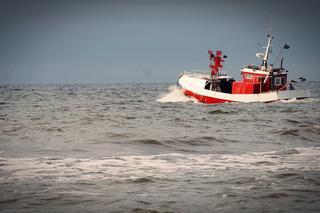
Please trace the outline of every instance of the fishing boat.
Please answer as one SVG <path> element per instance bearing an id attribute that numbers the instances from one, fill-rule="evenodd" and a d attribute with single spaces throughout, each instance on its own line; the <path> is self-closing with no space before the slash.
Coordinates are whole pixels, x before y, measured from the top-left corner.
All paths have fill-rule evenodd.
<path id="1" fill-rule="evenodd" d="M 222 54 L 222 51 L 218 50 L 214 53 L 212 50 L 208 50 L 209 58 L 209 73 L 205 74 L 190 72 L 183 72 L 178 79 L 178 85 L 182 88 L 185 95 L 194 97 L 201 102 L 209 104 L 231 102 L 271 102 L 281 100 L 309 98 L 310 96 L 310 90 L 295 89 L 296 80 L 288 81 L 288 71 L 283 66 L 283 57 L 281 60 L 280 67 L 274 69 L 273 65 L 268 63 L 269 57 L 271 50 L 273 37 L 269 33 L 267 36 L 267 44 L 263 53 L 257 53 L 256 56 L 262 59 L 262 64 L 259 66 L 253 64 L 245 66 L 240 70 L 242 78 L 242 81 L 235 81 L 233 77 L 222 73 L 223 63 L 228 56 Z M 275 62 L 275 64 L 284 49 L 289 49 L 289 45 L 285 44 L 281 50 Z M 300 81 L 306 81 L 301 76 Z"/>

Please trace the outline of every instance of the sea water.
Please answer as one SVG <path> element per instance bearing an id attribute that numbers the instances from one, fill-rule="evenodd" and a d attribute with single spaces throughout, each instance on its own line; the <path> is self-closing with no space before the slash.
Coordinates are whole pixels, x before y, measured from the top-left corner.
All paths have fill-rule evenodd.
<path id="1" fill-rule="evenodd" d="M 281 101 L 270 103 L 230 103 L 211 105 L 199 103 L 194 99 L 184 96 L 181 90 L 173 84 L 134 84 L 60 85 L 2 85 L 0 89 L 0 212 L 204 212 L 320 212 L 320 82 L 309 82 L 302 85 L 312 91 L 313 97 L 308 99 Z"/>

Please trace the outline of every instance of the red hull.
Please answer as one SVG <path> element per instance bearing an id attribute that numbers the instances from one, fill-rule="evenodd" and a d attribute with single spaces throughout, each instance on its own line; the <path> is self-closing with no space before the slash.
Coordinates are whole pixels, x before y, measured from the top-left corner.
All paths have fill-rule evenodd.
<path id="1" fill-rule="evenodd" d="M 195 98 L 201 102 L 209 104 L 218 103 L 233 102 L 233 101 L 222 99 L 215 98 L 206 96 L 203 96 L 192 92 L 188 90 L 184 90 L 184 94 L 188 96 L 190 96 Z"/>

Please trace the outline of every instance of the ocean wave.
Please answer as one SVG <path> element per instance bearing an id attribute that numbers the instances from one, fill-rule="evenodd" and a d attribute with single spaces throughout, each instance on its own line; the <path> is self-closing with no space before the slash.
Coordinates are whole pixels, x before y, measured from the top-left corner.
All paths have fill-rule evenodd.
<path id="1" fill-rule="evenodd" d="M 212 136 L 203 136 L 199 137 L 184 137 L 178 138 L 175 140 L 171 140 L 167 143 L 176 143 L 184 145 L 197 146 L 209 146 L 213 145 L 217 142 L 218 143 L 223 143 L 227 142 L 226 140 L 222 139 Z"/>
<path id="2" fill-rule="evenodd" d="M 287 150 L 281 150 L 270 152 L 250 153 L 238 155 L 222 154 L 181 154 L 175 153 L 156 155 L 139 155 L 102 158 L 98 159 L 86 158 L 9 158 L 1 157 L 1 169 L 4 174 L 11 174 L 0 177 L 2 183 L 20 180 L 24 181 L 29 180 L 61 182 L 74 182 L 96 180 L 124 180 L 142 182 L 151 182 L 152 178 L 165 179 L 169 178 L 174 180 L 183 178 L 185 174 L 193 174 L 202 177 L 211 176 L 220 171 L 232 170 L 239 171 L 244 171 L 253 170 L 261 172 L 277 172 L 292 170 L 296 170 L 300 172 L 307 171 L 320 171 L 320 147 L 308 147 L 306 148 L 298 148 Z"/>
<path id="3" fill-rule="evenodd" d="M 234 142 L 233 140 L 229 140 L 216 137 L 212 136 L 202 136 L 200 137 L 179 137 L 171 139 L 165 139 L 159 140 L 152 138 L 147 138 L 131 140 L 123 141 L 116 141 L 113 143 L 123 143 L 133 145 L 152 146 L 154 145 L 161 146 L 169 148 L 170 147 L 174 150 L 179 150 L 183 147 L 185 151 L 191 151 L 192 147 L 201 146 L 213 146 L 214 144 L 221 143 Z"/>
<path id="4" fill-rule="evenodd" d="M 208 114 L 235 114 L 238 112 L 234 111 L 229 111 L 218 109 L 210 111 L 209 110 Z"/>
<path id="5" fill-rule="evenodd" d="M 293 128 L 283 127 L 279 129 L 275 129 L 271 131 L 272 134 L 276 134 L 280 136 L 280 137 L 287 138 L 293 137 L 302 139 L 308 141 L 320 142 L 319 141 L 320 131 L 320 127 L 319 125 L 305 124 L 293 122 L 290 120 L 289 122 L 294 124 L 296 126 Z"/>
<path id="6" fill-rule="evenodd" d="M 147 177 L 137 177 L 139 178 L 130 177 L 128 180 L 128 182 L 133 183 L 149 183 L 154 181 L 153 178 Z"/>
<path id="7" fill-rule="evenodd" d="M 280 131 L 280 135 L 286 136 L 287 135 L 291 135 L 298 136 L 299 134 L 299 130 L 297 129 L 285 129 Z"/>
<path id="8" fill-rule="evenodd" d="M 299 99 L 294 98 L 290 99 L 284 100 L 279 100 L 279 102 L 284 103 L 314 103 L 319 101 L 318 98 L 309 98 Z"/>
<path id="9" fill-rule="evenodd" d="M 139 144 L 146 145 L 164 145 L 161 141 L 153 139 L 141 139 L 137 140 L 129 141 L 130 144 L 135 144 L 135 145 Z"/>

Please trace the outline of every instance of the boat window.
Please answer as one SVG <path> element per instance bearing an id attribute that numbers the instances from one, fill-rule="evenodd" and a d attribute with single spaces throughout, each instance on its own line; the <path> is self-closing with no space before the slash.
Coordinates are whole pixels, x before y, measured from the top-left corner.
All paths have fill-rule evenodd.
<path id="1" fill-rule="evenodd" d="M 277 85 L 281 85 L 281 77 L 275 77 L 275 81 L 274 84 Z"/>
<path id="2" fill-rule="evenodd" d="M 206 81 L 205 88 L 205 89 L 210 90 L 211 82 L 212 81 Z"/>
<path id="3" fill-rule="evenodd" d="M 281 79 L 281 84 L 286 84 L 286 79 L 287 78 L 283 77 Z"/>
<path id="4" fill-rule="evenodd" d="M 251 74 L 245 74 L 245 79 L 253 79 L 253 75 Z"/>

